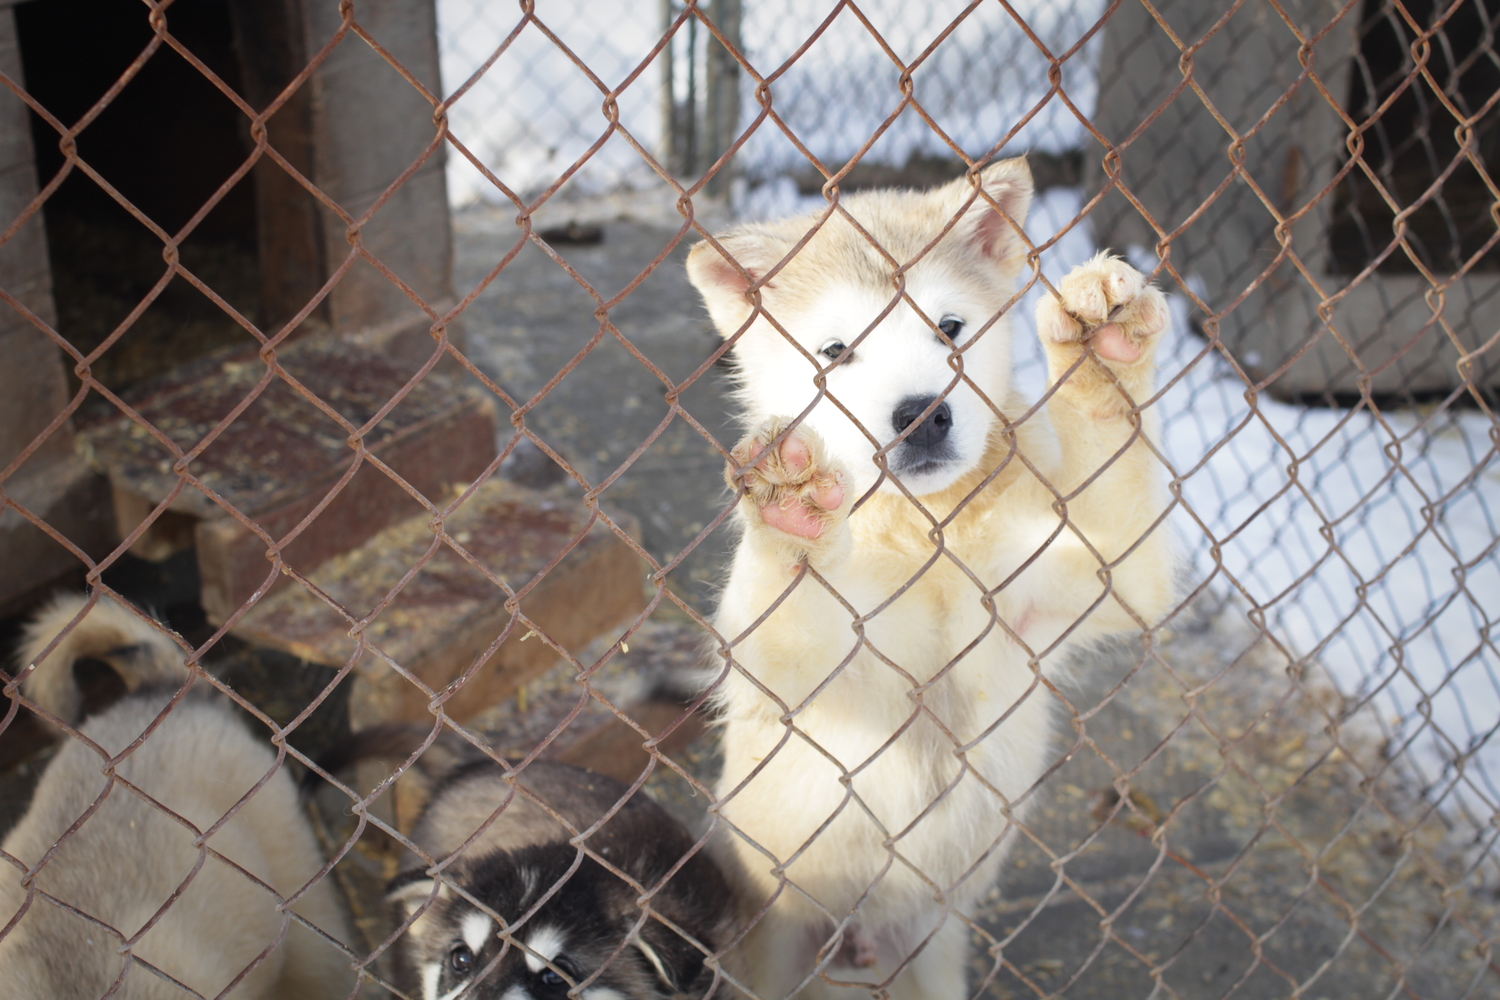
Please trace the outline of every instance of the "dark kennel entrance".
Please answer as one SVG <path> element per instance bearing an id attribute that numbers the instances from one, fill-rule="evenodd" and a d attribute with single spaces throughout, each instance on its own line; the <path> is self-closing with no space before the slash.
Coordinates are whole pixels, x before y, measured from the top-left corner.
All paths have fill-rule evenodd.
<path id="1" fill-rule="evenodd" d="M 1484 177 L 1472 162 L 1462 156 L 1461 132 L 1474 144 L 1472 153 L 1491 175 L 1500 165 L 1500 114 L 1486 105 L 1500 84 L 1500 67 L 1492 53 L 1496 23 L 1500 21 L 1500 0 L 1441 6 L 1431 0 L 1407 0 L 1401 10 L 1375 0 L 1366 0 L 1361 19 L 1359 56 L 1351 76 L 1346 110 L 1358 121 L 1370 123 L 1363 135 L 1363 159 L 1401 206 L 1417 206 L 1405 225 L 1407 240 L 1416 259 L 1400 248 L 1388 254 L 1396 216 L 1385 196 L 1363 170 L 1351 170 L 1336 192 L 1331 239 L 1333 264 L 1342 274 L 1357 274 L 1378 258 L 1381 273 L 1418 274 L 1418 261 L 1431 273 L 1453 273 L 1479 254 L 1472 271 L 1500 271 L 1500 256 L 1489 237 L 1495 232 L 1488 210 L 1492 199 Z M 1424 43 L 1414 26 L 1441 28 L 1437 39 Z M 1471 130 L 1459 128 L 1450 107 L 1474 121 Z M 1426 75 L 1411 79 L 1419 68 L 1413 54 L 1421 55 Z M 1450 164 L 1452 172 L 1437 183 Z"/>
<path id="2" fill-rule="evenodd" d="M 255 184 L 248 174 L 232 184 L 201 219 L 194 218 L 236 172 L 250 153 L 248 124 L 239 109 L 177 51 L 164 43 L 142 62 L 154 34 L 141 4 L 115 0 L 31 0 L 14 8 L 23 67 L 30 94 L 65 127 L 78 124 L 136 62 L 139 69 L 76 137 L 78 156 L 99 178 L 78 166 L 68 170 L 57 129 L 33 111 L 30 118 L 38 181 L 44 187 L 62 178 L 43 206 L 59 332 L 81 351 L 96 349 L 151 293 L 167 271 L 162 238 L 108 193 L 107 183 L 165 233 L 175 237 L 190 228 L 179 249 L 182 263 L 252 322 L 262 323 Z M 92 369 L 99 380 L 117 392 L 208 353 L 254 343 L 225 311 L 182 276 L 174 276 Z M 230 9 L 225 0 L 181 0 L 170 9 L 172 34 L 233 90 L 243 90 Z"/>

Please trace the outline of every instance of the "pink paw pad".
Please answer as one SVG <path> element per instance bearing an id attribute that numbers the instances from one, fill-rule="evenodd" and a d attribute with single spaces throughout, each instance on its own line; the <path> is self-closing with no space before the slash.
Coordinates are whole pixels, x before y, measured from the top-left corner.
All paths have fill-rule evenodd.
<path id="1" fill-rule="evenodd" d="M 759 508 L 766 524 L 781 531 L 803 538 L 814 539 L 820 537 L 828 527 L 819 509 L 805 502 L 801 496 L 789 495 L 778 503 Z"/>
<path id="2" fill-rule="evenodd" d="M 1142 353 L 1142 347 L 1128 338 L 1119 324 L 1109 323 L 1094 331 L 1090 342 L 1096 354 L 1106 360 L 1127 363 L 1132 363 L 1138 360 Z"/>
<path id="3" fill-rule="evenodd" d="M 829 513 L 838 509 L 843 503 L 845 491 L 841 476 L 812 469 L 812 453 L 807 443 L 795 434 L 783 441 L 777 456 L 765 456 L 765 446 L 758 441 L 751 443 L 744 456 L 744 462 L 755 462 L 752 472 L 746 476 L 749 494 L 756 503 L 764 523 L 775 529 L 800 538 L 817 539 L 828 530 L 830 523 Z"/>

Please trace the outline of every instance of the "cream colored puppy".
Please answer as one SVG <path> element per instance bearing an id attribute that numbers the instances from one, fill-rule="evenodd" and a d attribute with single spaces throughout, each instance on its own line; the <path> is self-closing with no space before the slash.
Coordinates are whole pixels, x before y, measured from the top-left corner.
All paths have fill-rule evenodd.
<path id="1" fill-rule="evenodd" d="M 1009 319 L 1027 252 L 1019 233 L 1033 190 L 1026 162 L 1011 160 L 929 192 L 877 191 L 842 198 L 853 224 L 835 212 L 803 245 L 816 216 L 742 227 L 694 247 L 687 268 L 722 335 L 734 338 L 747 436 L 735 450 L 730 483 L 746 490 L 738 513 L 743 532 L 715 620 L 733 661 L 717 689 L 725 759 L 717 808 L 728 829 L 722 847 L 752 915 L 774 900 L 730 960 L 731 971 L 763 1000 L 887 990 L 893 998 L 964 998 L 970 934 L 965 919 L 998 876 L 1008 833 L 1035 797 L 1034 787 L 1052 761 L 1057 700 L 1044 682 L 1070 651 L 1154 623 L 1170 604 L 1172 571 L 1163 470 L 1147 444 L 1151 429 L 1152 355 L 1168 316 L 1163 296 L 1132 267 L 1105 254 L 1074 270 L 1038 308 L 1038 325 L 1051 376 L 1045 404 L 1021 398 L 1012 386 Z"/>
<path id="2" fill-rule="evenodd" d="M 2 1000 L 94 1000 L 107 994 L 119 1000 L 177 1000 L 196 995 L 234 1000 L 323 1000 L 350 995 L 356 982 L 347 955 L 278 908 L 279 899 L 299 898 L 289 908 L 338 941 L 353 941 L 328 876 L 313 882 L 325 862 L 286 770 L 267 741 L 254 735 L 222 699 L 189 692 L 145 739 L 111 769 L 109 759 L 123 753 L 150 728 L 187 677 L 181 652 L 162 632 L 119 605 L 102 599 L 41 663 L 36 658 L 84 606 L 83 597 L 64 597 L 43 612 L 30 626 L 18 661 L 37 666 L 21 683 L 29 699 L 78 729 L 46 767 L 27 811 L 0 846 L 0 993 Z M 84 721 L 72 666 L 81 657 L 102 658 L 117 670 L 130 694 Z"/>

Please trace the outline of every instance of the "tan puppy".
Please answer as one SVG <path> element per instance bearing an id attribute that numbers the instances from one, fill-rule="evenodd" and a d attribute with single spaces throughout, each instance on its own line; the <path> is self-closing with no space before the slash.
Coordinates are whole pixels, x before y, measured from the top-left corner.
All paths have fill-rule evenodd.
<path id="1" fill-rule="evenodd" d="M 1034 798 L 1033 788 L 1051 761 L 1056 698 L 1042 682 L 1078 646 L 1154 623 L 1170 604 L 1172 571 L 1163 470 L 1146 445 L 1154 420 L 1131 409 L 1152 395 L 1154 346 L 1167 321 L 1165 299 L 1135 269 L 1104 254 L 1073 271 L 1036 316 L 1053 383 L 1042 407 L 1012 389 L 1008 320 L 1028 249 L 1018 233 L 1033 192 L 1026 162 L 1010 160 L 932 192 L 877 191 L 841 199 L 855 225 L 836 212 L 801 247 L 817 216 L 741 227 L 695 247 L 687 265 L 719 331 L 735 343 L 746 437 L 735 450 L 730 482 L 746 489 L 738 514 L 743 533 L 715 621 L 733 659 L 717 692 L 725 759 L 719 794 L 728 866 L 740 880 L 749 914 L 775 899 L 732 958 L 730 969 L 763 1000 L 887 989 L 891 998 L 967 996 L 968 914 L 998 876 L 1007 834 Z"/>
<path id="2" fill-rule="evenodd" d="M 105 755 L 119 755 L 145 732 L 187 678 L 182 652 L 164 633 L 117 604 L 102 600 L 22 682 L 26 697 L 79 730 L 99 750 L 72 736 L 47 766 L 26 813 L 0 846 L 0 998 L 101 998 L 123 979 L 113 997 L 123 1000 L 180 1000 L 191 995 L 164 975 L 205 997 L 217 996 L 254 964 L 227 996 L 236 1000 L 319 1000 L 350 995 L 355 983 L 348 956 L 278 909 L 278 901 L 300 893 L 325 864 L 290 779 L 266 739 L 253 735 L 223 700 L 191 692 L 114 771 L 138 791 L 109 780 Z M 83 722 L 72 666 L 80 657 L 102 658 L 118 671 L 131 694 Z M 339 941 L 353 941 L 327 876 L 303 893 L 291 909 Z M 58 599 L 30 625 L 18 661 L 29 665 L 85 605 L 81 596 Z M 252 796 L 198 848 L 195 834 L 215 826 L 262 780 Z M 151 805 L 142 792 L 176 813 L 181 822 Z M 261 885 L 216 857 L 214 852 L 248 871 Z M 157 915 L 177 890 L 182 894 Z"/>

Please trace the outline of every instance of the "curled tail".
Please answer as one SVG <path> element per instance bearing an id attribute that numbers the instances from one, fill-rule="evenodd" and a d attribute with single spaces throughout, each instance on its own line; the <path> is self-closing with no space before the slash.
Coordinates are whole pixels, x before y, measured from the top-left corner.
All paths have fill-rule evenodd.
<path id="1" fill-rule="evenodd" d="M 119 675 L 129 693 L 154 683 L 179 684 L 188 677 L 181 650 L 166 634 L 163 626 L 154 626 L 117 602 L 102 596 L 86 617 L 71 629 L 41 663 L 36 660 L 59 633 L 71 623 L 88 602 L 84 595 L 59 595 L 33 617 L 25 629 L 17 657 L 17 671 L 36 665 L 20 684 L 25 697 L 71 726 L 79 722 L 84 700 L 74 674 L 73 665 L 82 658 L 103 660 Z"/>

